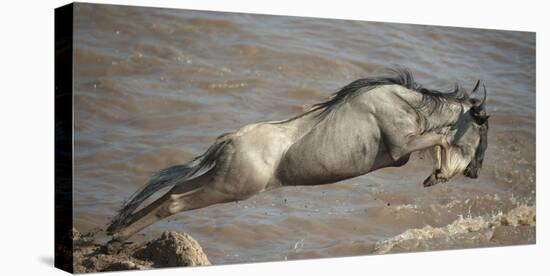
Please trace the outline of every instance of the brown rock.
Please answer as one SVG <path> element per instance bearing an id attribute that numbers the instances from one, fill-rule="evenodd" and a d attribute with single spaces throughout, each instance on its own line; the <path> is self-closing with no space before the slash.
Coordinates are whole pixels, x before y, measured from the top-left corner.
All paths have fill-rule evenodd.
<path id="1" fill-rule="evenodd" d="M 204 253 L 200 245 L 190 236 L 188 234 L 175 232 L 164 232 L 161 237 L 146 244 L 143 248 L 136 251 L 133 256 L 138 259 L 153 262 L 155 267 L 191 266 L 204 265 L 209 265 L 210 263 L 207 257 Z"/>

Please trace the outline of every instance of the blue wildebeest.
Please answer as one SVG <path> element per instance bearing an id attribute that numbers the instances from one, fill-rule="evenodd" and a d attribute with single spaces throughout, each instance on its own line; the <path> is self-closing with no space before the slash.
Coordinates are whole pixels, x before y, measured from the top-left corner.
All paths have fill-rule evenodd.
<path id="1" fill-rule="evenodd" d="M 256 194 L 282 186 L 327 184 L 359 176 L 384 167 L 398 167 L 407 163 L 412 152 L 429 149 L 434 153 L 434 170 L 423 183 L 425 187 L 446 181 L 460 173 L 471 178 L 477 178 L 487 145 L 488 117 L 485 110 L 486 89 L 483 84 L 484 95 L 482 100 L 469 97 L 479 89 L 479 79 L 470 93 L 457 86 L 454 91 L 445 93 L 424 88 L 413 80 L 412 75 L 407 70 L 397 69 L 390 76 L 360 79 L 348 84 L 325 101 L 314 105 L 309 111 L 287 120 L 264 122 L 247 125 L 236 131 L 219 136 L 206 152 L 185 164 L 165 168 L 153 176 L 146 185 L 134 193 L 127 201 L 108 227 L 107 233 L 113 236 L 113 241 L 122 241 L 151 224 L 176 213 L 222 203 L 246 199 Z M 168 187 L 172 187 L 168 192 L 146 207 L 136 210 L 144 201 L 159 190 Z"/>

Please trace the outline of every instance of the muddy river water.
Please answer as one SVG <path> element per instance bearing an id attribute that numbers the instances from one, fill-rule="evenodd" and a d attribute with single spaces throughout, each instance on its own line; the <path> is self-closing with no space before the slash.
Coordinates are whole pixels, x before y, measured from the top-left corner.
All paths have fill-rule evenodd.
<path id="1" fill-rule="evenodd" d="M 97 231 L 105 226 L 124 200 L 145 183 L 151 174 L 164 167 L 183 163 L 204 152 L 218 135 L 254 122 L 284 119 L 302 113 L 305 107 L 318 102 L 353 80 L 377 74 L 387 67 L 400 66 L 411 69 L 418 82 L 429 88 L 450 89 L 456 81 L 469 89 L 479 77 L 488 88 L 487 105 L 490 115 L 489 145 L 480 178 L 474 180 L 459 176 L 445 184 L 423 189 L 422 182 L 432 169 L 429 159 L 416 154 L 405 167 L 383 169 L 366 175 L 334 184 L 312 187 L 286 187 L 261 194 L 244 201 L 218 205 L 178 214 L 139 233 L 133 239 L 144 239 L 168 230 L 187 232 L 201 244 L 213 264 L 340 256 L 407 251 L 534 243 L 534 227 L 507 223 L 505 228 L 495 231 L 490 224 L 508 212 L 533 213 L 535 206 L 535 33 L 289 17 L 77 4 L 75 11 L 75 167 L 74 206 L 75 226 L 81 231 Z"/>

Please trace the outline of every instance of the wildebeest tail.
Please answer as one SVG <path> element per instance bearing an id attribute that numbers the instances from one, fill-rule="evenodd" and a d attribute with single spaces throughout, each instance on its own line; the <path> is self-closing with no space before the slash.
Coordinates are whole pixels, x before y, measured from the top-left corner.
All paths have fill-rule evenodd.
<path id="1" fill-rule="evenodd" d="M 216 161 L 223 151 L 224 148 L 230 140 L 230 134 L 228 133 L 217 138 L 215 143 L 203 154 L 197 157 L 185 164 L 172 166 L 161 170 L 152 176 L 146 184 L 135 192 L 124 202 L 122 207 L 111 221 L 107 229 L 107 233 L 112 234 L 122 227 L 127 225 L 131 216 L 138 207 L 148 198 L 161 189 L 179 184 L 189 180 L 195 176 L 200 172 L 212 168 Z"/>

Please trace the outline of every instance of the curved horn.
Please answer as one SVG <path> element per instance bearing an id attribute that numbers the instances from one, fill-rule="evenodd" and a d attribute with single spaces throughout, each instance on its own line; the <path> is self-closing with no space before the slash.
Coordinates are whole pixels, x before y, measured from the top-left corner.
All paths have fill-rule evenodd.
<path id="1" fill-rule="evenodd" d="M 478 105 L 481 107 L 484 107 L 485 105 L 487 94 L 486 88 L 484 83 L 483 85 L 484 95 L 482 102 Z"/>
<path id="2" fill-rule="evenodd" d="M 478 89 L 480 84 L 480 80 L 478 79 L 474 86 L 473 90 L 472 88 L 471 94 L 475 93 Z"/>

